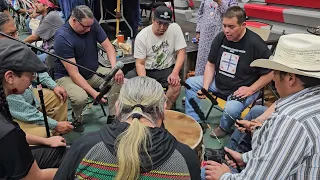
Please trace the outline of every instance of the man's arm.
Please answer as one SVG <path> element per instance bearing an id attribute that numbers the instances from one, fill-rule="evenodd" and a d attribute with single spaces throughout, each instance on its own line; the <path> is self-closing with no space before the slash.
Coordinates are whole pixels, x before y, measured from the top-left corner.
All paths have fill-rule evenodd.
<path id="1" fill-rule="evenodd" d="M 39 136 L 37 136 L 30 134 L 26 133 L 26 139 L 29 145 L 43 145 L 50 146 L 50 144 L 48 140 L 48 138 L 44 138 Z"/>
<path id="2" fill-rule="evenodd" d="M 272 71 L 267 74 L 260 77 L 257 81 L 253 83 L 250 87 L 252 89 L 253 93 L 254 93 L 258 91 L 272 81 L 272 80 L 274 76 L 273 72 Z"/>
<path id="3" fill-rule="evenodd" d="M 203 80 L 203 88 L 207 90 L 209 89 L 209 87 L 213 80 L 215 72 L 215 64 L 212 63 L 208 61 L 205 67 L 204 75 Z"/>
<path id="4" fill-rule="evenodd" d="M 96 98 L 96 97 L 99 93 L 91 87 L 88 83 L 79 72 L 78 67 L 63 61 L 61 61 L 64 66 L 66 69 L 69 75 L 73 82 L 79 86 L 83 89 L 89 94 L 93 97 Z M 75 58 L 70 58 L 72 59 L 67 59 L 70 61 L 74 63 L 76 63 L 76 62 Z"/>
<path id="5" fill-rule="evenodd" d="M 177 56 L 176 63 L 172 72 L 172 73 L 176 73 L 174 74 L 179 75 L 179 73 L 184 63 L 185 58 L 186 50 L 184 47 L 183 49 L 177 50 Z"/>
<path id="6" fill-rule="evenodd" d="M 112 44 L 111 43 L 108 38 L 102 42 L 101 45 L 106 52 L 112 68 L 115 67 L 116 63 L 116 55 L 115 50 Z"/>
<path id="7" fill-rule="evenodd" d="M 38 35 L 34 34 L 33 34 L 29 36 L 25 39 L 24 38 L 24 42 L 31 43 L 35 42 L 41 39 L 40 38 Z"/>
<path id="8" fill-rule="evenodd" d="M 136 66 L 136 71 L 139 77 L 140 76 L 146 76 L 145 61 L 145 59 L 136 59 L 136 64 L 135 62 Z"/>
<path id="9" fill-rule="evenodd" d="M 273 103 L 266 111 L 255 119 L 256 120 L 262 123 L 269 118 L 274 111 L 275 111 L 275 107 L 276 103 Z"/>

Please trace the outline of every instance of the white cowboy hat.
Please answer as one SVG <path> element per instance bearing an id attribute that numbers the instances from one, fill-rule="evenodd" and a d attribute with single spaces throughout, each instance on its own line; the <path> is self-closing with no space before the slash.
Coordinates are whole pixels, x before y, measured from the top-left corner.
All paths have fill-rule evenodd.
<path id="1" fill-rule="evenodd" d="M 284 35 L 280 37 L 274 56 L 272 56 L 268 59 L 258 59 L 252 62 L 249 66 L 255 67 L 259 67 L 286 72 L 310 77 L 319 78 L 320 80 L 320 36 L 313 35 L 307 34 L 292 34 L 288 35 Z"/>

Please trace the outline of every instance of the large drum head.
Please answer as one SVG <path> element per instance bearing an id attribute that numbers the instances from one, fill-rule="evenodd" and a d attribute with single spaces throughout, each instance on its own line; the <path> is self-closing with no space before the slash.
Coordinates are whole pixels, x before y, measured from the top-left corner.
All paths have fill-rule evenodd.
<path id="1" fill-rule="evenodd" d="M 166 111 L 165 112 L 165 118 L 164 123 L 165 127 L 178 141 L 187 145 L 193 149 L 194 149 L 201 143 L 203 134 L 202 129 L 198 122 L 197 122 L 193 119 L 191 117 L 179 112 L 168 110 Z"/>

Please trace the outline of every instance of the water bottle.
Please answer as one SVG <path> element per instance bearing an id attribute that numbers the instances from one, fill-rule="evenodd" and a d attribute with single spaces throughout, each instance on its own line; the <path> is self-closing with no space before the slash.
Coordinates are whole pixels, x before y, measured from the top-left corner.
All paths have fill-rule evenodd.
<path id="1" fill-rule="evenodd" d="M 131 41 L 130 37 L 128 37 L 126 43 L 130 48 L 129 54 L 132 54 L 132 39 Z"/>

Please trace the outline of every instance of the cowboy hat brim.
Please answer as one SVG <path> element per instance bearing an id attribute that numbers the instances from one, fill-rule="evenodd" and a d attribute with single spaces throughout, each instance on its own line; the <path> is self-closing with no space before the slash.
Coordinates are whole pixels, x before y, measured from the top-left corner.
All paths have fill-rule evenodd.
<path id="1" fill-rule="evenodd" d="M 300 70 L 298 69 L 292 68 L 280 63 L 273 59 L 273 56 L 272 56 L 268 59 L 258 59 L 254 61 L 249 65 L 252 67 L 259 67 L 268 69 L 277 70 L 294 74 L 310 77 L 316 78 L 320 79 L 320 70 L 315 72 L 315 71 Z"/>

